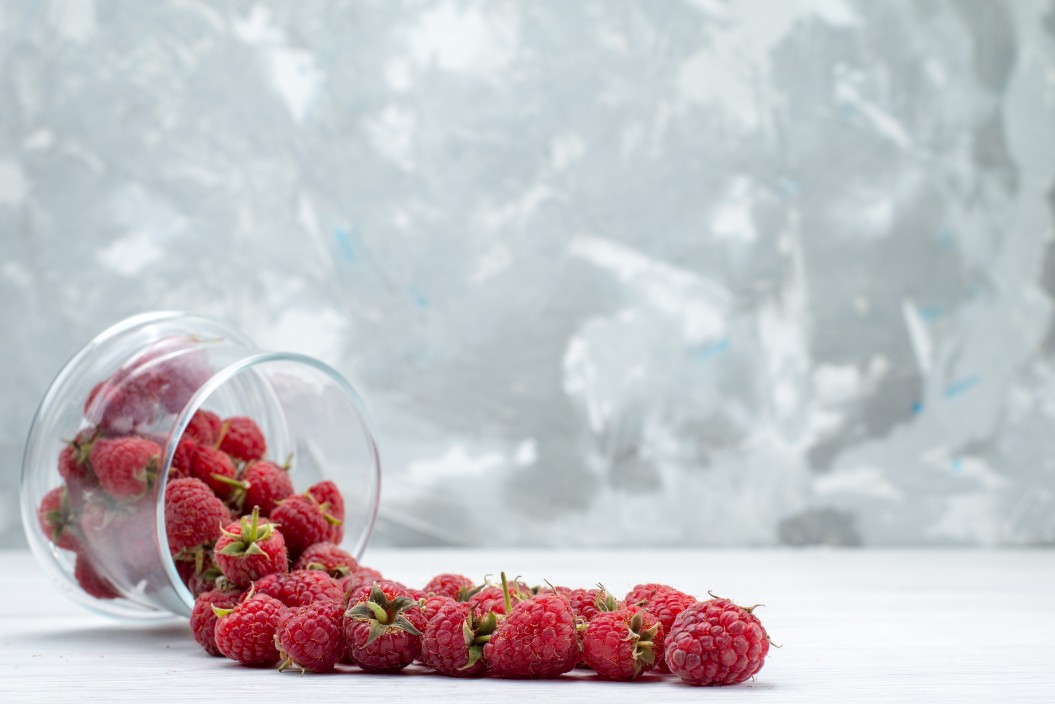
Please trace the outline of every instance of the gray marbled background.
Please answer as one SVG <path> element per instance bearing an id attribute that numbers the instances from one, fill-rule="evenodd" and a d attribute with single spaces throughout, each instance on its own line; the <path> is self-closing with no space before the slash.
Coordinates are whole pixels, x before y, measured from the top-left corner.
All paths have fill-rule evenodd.
<path id="1" fill-rule="evenodd" d="M 168 0 L 161 2 L 0 2 L 0 545 L 22 542 L 15 502 L 22 442 L 36 403 L 63 362 L 100 329 L 130 314 L 151 309 L 186 309 L 225 318 L 268 347 L 307 351 L 337 366 L 361 388 L 379 423 L 386 475 L 378 543 L 527 544 L 1050 544 L 1055 542 L 1055 195 L 1055 2 L 896 2 L 806 1 L 214 3 Z"/>

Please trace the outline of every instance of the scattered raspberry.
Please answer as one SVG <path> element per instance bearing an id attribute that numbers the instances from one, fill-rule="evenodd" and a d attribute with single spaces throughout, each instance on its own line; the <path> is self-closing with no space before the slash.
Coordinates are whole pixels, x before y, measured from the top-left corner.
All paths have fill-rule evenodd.
<path id="1" fill-rule="evenodd" d="M 232 417 L 224 420 L 219 441 L 219 449 L 237 459 L 246 461 L 262 459 L 266 452 L 266 441 L 263 434 L 256 423 L 252 419 L 245 417 Z"/>
<path id="2" fill-rule="evenodd" d="M 600 613 L 615 611 L 621 607 L 620 602 L 612 595 L 602 588 L 600 589 L 569 589 L 563 594 L 567 599 L 574 615 L 588 625 Z"/>
<path id="3" fill-rule="evenodd" d="M 109 581 L 97 572 L 89 559 L 84 554 L 78 554 L 75 563 L 74 576 L 83 591 L 95 598 L 104 600 L 118 598 L 120 595 Z"/>
<path id="4" fill-rule="evenodd" d="M 268 522 L 260 523 L 258 510 L 254 510 L 250 518 L 242 517 L 240 521 L 230 524 L 224 529 L 214 548 L 214 558 L 218 567 L 229 582 L 236 586 L 248 586 L 252 581 L 269 574 L 288 571 L 288 557 L 283 534 Z"/>
<path id="5" fill-rule="evenodd" d="M 467 577 L 456 574 L 444 573 L 433 577 L 422 590 L 428 595 L 443 595 L 457 601 L 468 601 L 474 588 L 474 583 Z"/>
<path id="6" fill-rule="evenodd" d="M 232 609 L 241 599 L 245 593 L 241 588 L 230 590 L 215 590 L 207 592 L 197 597 L 190 618 L 190 625 L 194 639 L 201 645 L 205 652 L 213 656 L 218 656 L 222 655 L 216 643 L 215 636 L 215 625 L 218 618 L 213 609 L 214 606 L 220 609 Z"/>
<path id="7" fill-rule="evenodd" d="M 309 488 L 307 492 L 320 506 L 320 510 L 333 520 L 328 520 L 329 528 L 328 542 L 339 544 L 343 539 L 343 524 L 345 517 L 345 508 L 343 498 L 336 484 L 332 481 L 327 480 L 318 483 Z"/>
<path id="8" fill-rule="evenodd" d="M 122 499 L 142 496 L 157 473 L 161 449 L 155 442 L 140 437 L 124 437 L 116 439 L 102 438 L 95 442 L 90 452 L 90 463 L 101 485 L 112 497 Z"/>
<path id="9" fill-rule="evenodd" d="M 650 612 L 662 623 L 665 633 L 669 633 L 676 616 L 687 607 L 697 602 L 695 598 L 668 585 L 652 583 L 638 584 L 625 596 L 624 603 L 628 606 L 635 605 L 640 606 Z M 668 672 L 665 661 L 661 660 L 657 664 L 655 669 L 661 672 Z"/>
<path id="10" fill-rule="evenodd" d="M 446 596 L 437 594 L 429 596 L 424 599 L 423 607 L 424 619 L 427 625 L 443 606 L 452 603 L 460 603 Z"/>
<path id="11" fill-rule="evenodd" d="M 48 492 L 43 498 L 37 512 L 38 522 L 42 531 L 51 542 L 60 548 L 73 551 L 78 550 L 80 546 L 78 520 L 74 514 L 71 506 L 68 492 L 65 486 L 60 486 Z"/>
<path id="12" fill-rule="evenodd" d="M 642 672 L 651 670 L 663 656 L 663 627 L 656 617 L 638 607 L 632 607 L 609 612 L 599 612 L 591 621 L 583 639 L 582 660 L 602 677 L 615 680 L 633 680 Z"/>
<path id="13" fill-rule="evenodd" d="M 321 505 L 310 496 L 301 494 L 292 496 L 282 501 L 272 512 L 270 517 L 276 524 L 280 525 L 292 559 L 296 560 L 305 549 L 316 543 L 329 541 L 331 523 L 334 519 L 325 513 Z"/>
<path id="14" fill-rule="evenodd" d="M 425 626 L 422 608 L 404 590 L 396 589 L 378 582 L 372 587 L 368 598 L 353 601 L 345 615 L 343 633 L 349 654 L 362 669 L 372 672 L 394 672 L 402 669 L 414 661 L 420 652 L 422 630 Z"/>
<path id="15" fill-rule="evenodd" d="M 279 666 L 280 671 L 292 666 L 301 670 L 321 673 L 332 671 L 336 663 L 342 659 L 345 649 L 342 637 L 344 607 L 340 602 L 324 601 L 292 609 L 281 619 L 276 636 L 281 662 Z"/>
<path id="16" fill-rule="evenodd" d="M 769 648 L 768 637 L 758 618 L 749 609 L 741 607 L 726 599 L 717 598 L 695 603 L 685 608 L 675 619 L 665 641 L 666 652 L 665 661 L 670 670 L 687 683 L 695 685 L 726 685 L 740 683 L 755 675 L 762 667 Z"/>
<path id="17" fill-rule="evenodd" d="M 245 510 L 252 510 L 253 506 L 258 506 L 262 516 L 270 516 L 279 502 L 293 495 L 295 491 L 292 482 L 286 469 L 271 462 L 261 460 L 251 462 L 247 467 L 242 477 L 244 487 L 236 499 Z"/>
<path id="18" fill-rule="evenodd" d="M 335 544 L 327 542 L 321 542 L 310 546 L 301 553 L 294 565 L 294 569 L 307 569 L 320 570 L 336 578 L 340 578 L 353 573 L 359 568 L 358 562 L 352 555 Z"/>
<path id="19" fill-rule="evenodd" d="M 553 593 L 543 593 L 517 604 L 499 625 L 482 650 L 489 672 L 498 677 L 520 679 L 539 679 L 556 677 L 575 668 L 580 656 L 574 617 L 568 604 L 562 597 Z"/>
<path id="20" fill-rule="evenodd" d="M 494 586 L 486 586 L 470 598 L 468 602 L 472 607 L 477 618 L 483 618 L 487 613 L 492 612 L 499 615 L 507 614 L 506 598 L 502 588 Z M 510 592 L 511 606 L 523 599 L 527 598 L 525 594 L 514 588 Z"/>
<path id="21" fill-rule="evenodd" d="M 237 477 L 237 471 L 233 461 L 228 455 L 221 451 L 212 447 L 196 445 L 189 450 L 189 466 L 187 470 L 189 475 L 205 483 L 216 496 L 225 500 L 232 496 L 240 486 Z"/>
<path id="22" fill-rule="evenodd" d="M 229 511 L 220 499 L 216 497 L 206 484 L 195 478 L 187 478 L 168 482 L 165 493 L 165 512 L 166 534 L 171 554 L 176 555 L 182 552 L 200 551 L 214 543 L 221 536 L 221 527 L 229 520 Z"/>
<path id="23" fill-rule="evenodd" d="M 296 570 L 288 573 L 276 573 L 265 576 L 254 582 L 254 588 L 257 593 L 267 594 L 281 601 L 288 607 L 300 607 L 319 601 L 332 601 L 343 604 L 344 592 L 339 582 L 323 572 L 314 570 Z"/>
<path id="24" fill-rule="evenodd" d="M 346 576 L 338 579 L 345 591 L 345 601 L 347 602 L 353 594 L 359 592 L 362 588 L 366 587 L 368 592 L 370 587 L 374 581 L 382 580 L 383 578 L 380 572 L 374 569 L 360 566 L 356 571 Z M 401 589 L 404 585 L 399 585 Z"/>
<path id="25" fill-rule="evenodd" d="M 280 619 L 288 609 L 278 600 L 264 594 L 256 594 L 228 609 L 213 608 L 218 618 L 214 632 L 216 645 L 221 654 L 244 665 L 255 666 L 272 666 L 280 660 L 275 643 L 275 636 Z"/>
<path id="26" fill-rule="evenodd" d="M 445 597 L 432 597 L 445 602 L 428 622 L 422 641 L 422 655 L 424 663 L 445 675 L 457 677 L 469 677 L 483 675 L 486 669 L 486 664 L 483 658 L 483 647 L 497 627 L 497 619 L 492 612 L 481 620 L 475 617 L 469 604 L 465 602 L 457 602 Z"/>

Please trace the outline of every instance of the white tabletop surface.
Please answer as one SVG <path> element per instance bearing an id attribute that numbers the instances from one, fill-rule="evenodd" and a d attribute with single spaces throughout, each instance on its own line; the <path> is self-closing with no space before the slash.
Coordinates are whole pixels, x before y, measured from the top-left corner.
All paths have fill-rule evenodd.
<path id="1" fill-rule="evenodd" d="M 601 581 L 618 594 L 638 582 L 662 581 L 703 597 L 709 589 L 743 603 L 765 603 L 757 612 L 779 649 L 773 649 L 756 681 L 725 688 L 692 688 L 671 677 L 646 676 L 634 683 L 607 683 L 584 671 L 546 682 L 447 679 L 414 667 L 400 675 L 372 675 L 350 669 L 330 676 L 248 669 L 202 653 L 184 623 L 145 627 L 115 622 L 83 611 L 52 587 L 26 551 L 0 552 L 0 702 L 49 701 L 177 701 L 181 702 L 356 701 L 419 702 L 423 700 L 469 702 L 640 701 L 773 702 L 1055 702 L 1055 552 L 753 550 L 705 551 L 549 551 L 374 550 L 363 561 L 408 584 L 418 587 L 437 571 L 455 571 L 477 578 L 503 570 L 536 581 L 585 587 Z"/>

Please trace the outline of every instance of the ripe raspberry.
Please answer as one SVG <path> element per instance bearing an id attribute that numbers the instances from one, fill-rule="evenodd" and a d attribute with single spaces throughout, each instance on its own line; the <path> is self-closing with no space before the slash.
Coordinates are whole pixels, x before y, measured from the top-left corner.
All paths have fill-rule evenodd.
<path id="1" fill-rule="evenodd" d="M 336 520 L 324 512 L 323 507 L 310 496 L 301 494 L 292 496 L 280 502 L 270 515 L 271 520 L 281 526 L 292 559 L 296 560 L 305 549 L 316 543 L 329 541 L 331 521 Z"/>
<path id="2" fill-rule="evenodd" d="M 628 606 L 635 605 L 640 606 L 656 617 L 662 623 L 665 633 L 669 634 L 672 625 L 677 615 L 688 606 L 697 602 L 695 598 L 668 585 L 652 583 L 636 585 L 625 597 L 624 604 Z M 665 661 L 660 660 L 657 664 L 655 670 L 662 672 L 668 672 Z"/>
<path id="3" fill-rule="evenodd" d="M 201 550 L 213 544 L 221 535 L 221 528 L 229 521 L 229 513 L 227 508 L 202 481 L 192 478 L 187 478 L 168 482 L 165 493 L 165 508 L 166 534 L 171 554 L 176 555 L 182 552 L 191 553 Z"/>
<path id="4" fill-rule="evenodd" d="M 219 441 L 219 449 L 237 459 L 246 461 L 262 459 L 266 452 L 266 441 L 263 434 L 253 419 L 242 417 L 233 417 L 224 420 Z"/>
<path id="5" fill-rule="evenodd" d="M 89 558 L 82 554 L 78 554 L 75 563 L 74 576 L 79 585 L 86 593 L 95 598 L 105 600 L 117 598 L 119 594 L 110 582 L 96 571 Z"/>
<path id="6" fill-rule="evenodd" d="M 345 508 L 343 498 L 336 484 L 332 481 L 328 480 L 317 483 L 309 488 L 307 492 L 319 505 L 324 514 L 334 519 L 329 521 L 329 531 L 328 542 L 339 544 L 343 539 L 343 524 L 345 517 Z"/>
<path id="7" fill-rule="evenodd" d="M 288 557 L 283 534 L 268 522 L 260 523 L 258 510 L 254 510 L 251 518 L 243 517 L 237 522 L 231 523 L 224 529 L 214 548 L 214 557 L 217 565 L 223 574 L 232 585 L 246 587 L 253 581 L 269 574 L 288 571 Z"/>
<path id="8" fill-rule="evenodd" d="M 253 584 L 256 592 L 270 595 L 278 599 L 290 608 L 303 606 L 319 601 L 334 601 L 343 605 L 343 589 L 338 581 L 323 572 L 314 570 L 296 570 L 291 572 L 270 574 L 259 579 Z"/>
<path id="9" fill-rule="evenodd" d="M 255 506 L 259 506 L 261 515 L 270 516 L 279 502 L 293 495 L 295 490 L 286 469 L 271 462 L 265 461 L 253 461 L 247 467 L 242 477 L 244 489 L 236 493 L 236 498 L 246 510 L 251 510 Z"/>
<path id="10" fill-rule="evenodd" d="M 236 477 L 237 471 L 233 461 L 228 455 L 221 451 L 211 447 L 198 445 L 192 447 L 189 451 L 189 466 L 187 470 L 189 475 L 204 482 L 216 496 L 225 500 L 232 496 L 240 486 Z"/>
<path id="11" fill-rule="evenodd" d="M 92 467 L 102 486 L 112 497 L 122 499 L 142 496 L 157 473 L 161 449 L 155 442 L 140 437 L 124 437 L 115 439 L 102 438 L 95 442 L 90 452 L 90 460 Z"/>
<path id="12" fill-rule="evenodd" d="M 642 672 L 651 670 L 663 656 L 663 627 L 656 617 L 638 607 L 632 607 L 609 612 L 600 612 L 591 621 L 583 639 L 582 660 L 602 677 L 615 680 L 633 680 Z"/>
<path id="13" fill-rule="evenodd" d="M 212 590 L 200 595 L 196 598 L 190 619 L 190 625 L 194 639 L 209 655 L 216 656 L 222 655 L 216 643 L 215 636 L 215 625 L 218 618 L 213 609 L 214 606 L 220 609 L 232 609 L 244 596 L 246 590 L 238 589 L 229 590 Z"/>
<path id="14" fill-rule="evenodd" d="M 50 542 L 63 549 L 74 551 L 78 550 L 80 546 L 78 520 L 74 514 L 70 503 L 69 494 L 65 486 L 60 486 L 48 492 L 43 498 L 37 512 L 38 521 L 41 529 Z"/>
<path id="15" fill-rule="evenodd" d="M 469 677 L 483 675 L 486 669 L 483 653 L 484 646 L 497 626 L 497 620 L 494 614 L 490 613 L 480 621 L 473 615 L 471 606 L 466 602 L 457 602 L 442 596 L 431 598 L 442 602 L 441 607 L 428 621 L 422 641 L 422 658 L 425 664 L 445 675 L 457 677 Z"/>
<path id="16" fill-rule="evenodd" d="M 218 415 L 208 410 L 200 409 L 194 413 L 185 430 L 181 440 L 189 440 L 196 444 L 209 446 L 213 446 L 218 442 L 222 428 L 222 421 Z"/>
<path id="17" fill-rule="evenodd" d="M 292 568 L 297 569 L 307 569 L 320 570 L 335 578 L 340 578 L 355 572 L 359 567 L 358 563 L 352 555 L 335 544 L 327 542 L 321 542 L 310 546 L 302 552 Z"/>
<path id="18" fill-rule="evenodd" d="M 353 572 L 339 579 L 345 594 L 346 604 L 353 594 L 357 594 L 362 588 L 367 587 L 367 594 L 373 582 L 382 580 L 383 578 L 380 572 L 371 568 L 361 566 Z M 401 584 L 398 587 L 403 588 Z"/>
<path id="19" fill-rule="evenodd" d="M 562 594 L 568 601 L 574 615 L 584 623 L 588 624 L 600 613 L 617 611 L 621 606 L 620 602 L 612 595 L 601 587 L 600 589 L 569 589 Z"/>
<path id="20" fill-rule="evenodd" d="M 175 560 L 175 566 L 181 579 L 195 598 L 205 593 L 215 590 L 219 587 L 227 588 L 229 586 L 219 569 L 215 564 L 212 550 L 200 550 Z M 219 584 L 222 579 L 223 585 Z"/>
<path id="21" fill-rule="evenodd" d="M 288 609 L 278 600 L 264 594 L 256 594 L 228 609 L 213 608 L 218 618 L 214 631 L 216 646 L 224 656 L 243 664 L 251 666 L 270 666 L 280 661 L 275 642 L 275 636 L 280 619 Z"/>
<path id="22" fill-rule="evenodd" d="M 428 596 L 424 599 L 423 608 L 424 619 L 427 625 L 443 606 L 452 603 L 460 603 L 446 596 L 437 594 Z"/>
<path id="23" fill-rule="evenodd" d="M 87 493 L 80 515 L 80 528 L 83 545 L 95 556 L 107 555 L 107 567 L 128 576 L 132 581 L 152 577 L 160 568 L 160 556 L 155 545 L 156 531 L 156 506 L 152 496 L 148 494 L 135 501 L 113 501 L 103 491 Z"/>
<path id="24" fill-rule="evenodd" d="M 119 372 L 111 378 L 97 384 L 90 392 L 84 406 L 84 414 L 87 419 L 108 435 L 124 435 L 151 423 L 157 415 L 157 394 L 140 378 L 129 378 L 128 372 Z"/>
<path id="25" fill-rule="evenodd" d="M 425 626 L 422 609 L 419 604 L 401 590 L 376 582 L 367 598 L 350 602 L 350 607 L 344 616 L 343 633 L 348 653 L 362 669 L 372 672 L 394 672 L 402 669 L 414 661 L 420 652 L 422 630 Z"/>
<path id="26" fill-rule="evenodd" d="M 699 685 L 726 685 L 740 683 L 755 675 L 762 667 L 769 648 L 768 637 L 758 618 L 751 612 L 753 608 L 743 608 L 726 599 L 716 598 L 687 606 L 677 617 L 665 641 L 666 652 L 665 661 L 670 670 L 688 684 Z"/>
<path id="27" fill-rule="evenodd" d="M 494 586 L 486 586 L 469 598 L 468 602 L 472 607 L 477 618 L 483 618 L 487 613 L 492 612 L 499 615 L 508 614 L 506 598 L 502 588 Z M 515 587 L 510 589 L 510 607 L 527 598 L 526 594 Z"/>
<path id="28" fill-rule="evenodd" d="M 446 596 L 457 601 L 468 601 L 474 588 L 473 582 L 467 577 L 456 574 L 445 573 L 433 577 L 425 586 L 422 591 L 429 595 L 437 594 Z"/>
<path id="29" fill-rule="evenodd" d="M 73 441 L 66 444 L 60 452 L 58 467 L 59 473 L 68 484 L 76 483 L 87 487 L 99 484 L 89 463 L 90 451 L 100 434 L 95 428 L 88 428 L 79 432 Z"/>
<path id="30" fill-rule="evenodd" d="M 543 593 L 517 604 L 499 625 L 482 650 L 490 673 L 502 678 L 531 679 L 552 678 L 572 670 L 580 657 L 574 617 L 566 601 L 555 593 Z"/>
<path id="31" fill-rule="evenodd" d="M 340 603 L 328 600 L 295 608 L 288 612 L 281 621 L 277 630 L 276 637 L 281 662 L 279 666 L 280 671 L 292 666 L 301 670 L 321 673 L 332 671 L 336 663 L 342 659 L 345 649 L 342 636 L 344 606 Z"/>

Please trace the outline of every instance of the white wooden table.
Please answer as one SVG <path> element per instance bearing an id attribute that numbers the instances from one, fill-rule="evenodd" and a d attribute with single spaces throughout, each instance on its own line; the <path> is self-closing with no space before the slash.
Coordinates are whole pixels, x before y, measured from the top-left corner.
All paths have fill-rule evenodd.
<path id="1" fill-rule="evenodd" d="M 625 701 L 650 696 L 658 701 L 755 702 L 1055 702 L 1055 552 L 1042 550 L 997 552 L 908 550 L 890 551 L 501 551 L 377 550 L 367 554 L 364 562 L 417 587 L 438 571 L 459 571 L 476 578 L 503 570 L 536 581 L 587 587 L 600 580 L 619 595 L 638 581 L 664 581 L 701 596 L 709 589 L 743 603 L 766 603 L 757 613 L 781 649 L 774 649 L 755 682 L 728 688 L 691 688 L 672 678 L 647 676 L 635 683 L 609 683 L 581 671 L 550 682 L 447 679 L 414 667 L 400 675 L 371 675 L 353 670 L 326 676 L 248 669 L 202 653 L 182 623 L 148 627 L 115 623 L 82 611 L 50 586 L 27 552 L 0 552 L 0 702 L 57 701 L 117 701 L 242 702 L 289 701 L 486 702 Z"/>

